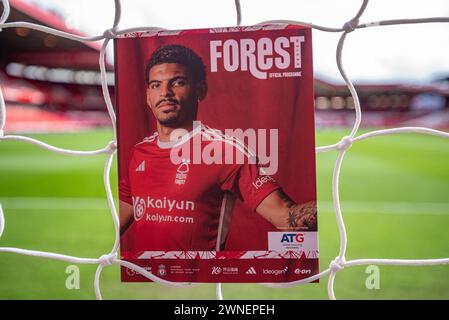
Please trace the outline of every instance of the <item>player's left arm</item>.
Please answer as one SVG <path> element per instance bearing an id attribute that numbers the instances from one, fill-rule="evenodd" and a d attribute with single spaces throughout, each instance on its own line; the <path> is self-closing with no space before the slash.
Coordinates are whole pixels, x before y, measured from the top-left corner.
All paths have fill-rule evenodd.
<path id="1" fill-rule="evenodd" d="M 280 230 L 291 231 L 317 231 L 317 213 L 316 202 L 312 201 L 300 204 L 295 202 L 286 194 L 281 189 L 277 189 L 266 197 L 258 206 L 255 210 L 262 216 Z"/>
<path id="2" fill-rule="evenodd" d="M 134 216 L 133 215 L 133 206 L 126 202 L 121 200 L 119 200 L 119 209 L 120 215 L 119 213 L 120 223 L 120 235 L 121 235 L 126 231 L 133 221 Z"/>

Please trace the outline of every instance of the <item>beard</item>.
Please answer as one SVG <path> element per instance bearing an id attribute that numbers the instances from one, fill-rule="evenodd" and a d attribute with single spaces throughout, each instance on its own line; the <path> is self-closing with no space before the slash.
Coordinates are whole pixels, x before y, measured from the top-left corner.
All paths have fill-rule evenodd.
<path id="1" fill-rule="evenodd" d="M 179 119 L 179 114 L 171 114 L 167 115 L 163 115 L 162 117 L 158 117 L 158 122 L 162 125 L 168 126 L 177 124 Z"/>
<path id="2" fill-rule="evenodd" d="M 161 119 L 159 119 L 159 123 L 165 126 L 174 125 L 178 123 L 178 116 L 168 116 L 168 117 Z"/>

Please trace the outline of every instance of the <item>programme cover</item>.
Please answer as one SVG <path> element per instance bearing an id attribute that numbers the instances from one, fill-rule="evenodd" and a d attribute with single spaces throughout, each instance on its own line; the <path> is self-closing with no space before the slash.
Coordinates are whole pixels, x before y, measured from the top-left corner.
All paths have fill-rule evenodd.
<path id="1" fill-rule="evenodd" d="M 115 40 L 116 105 L 118 122 L 118 161 L 121 237 L 121 259 L 133 262 L 165 280 L 180 282 L 286 282 L 306 278 L 318 273 L 318 234 L 317 230 L 312 49 L 311 28 L 290 25 L 266 25 L 262 26 L 129 33 Z M 151 281 L 123 266 L 120 273 L 123 282 Z"/>

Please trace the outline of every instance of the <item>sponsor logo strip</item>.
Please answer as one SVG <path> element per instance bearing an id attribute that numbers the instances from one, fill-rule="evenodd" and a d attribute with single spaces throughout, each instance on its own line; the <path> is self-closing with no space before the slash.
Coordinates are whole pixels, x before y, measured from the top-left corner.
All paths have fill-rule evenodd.
<path id="1" fill-rule="evenodd" d="M 180 282 L 207 282 L 211 283 L 216 282 L 276 282 L 281 283 L 304 279 L 319 273 L 318 266 L 318 259 L 303 259 L 281 260 L 277 259 L 261 260 L 260 261 L 248 259 L 236 260 L 214 259 L 203 260 L 189 259 L 188 260 L 182 259 L 178 260 L 172 259 L 148 259 L 144 260 L 140 259 L 127 259 L 127 261 L 134 263 L 144 268 L 157 276 L 169 281 Z M 122 281 L 129 282 L 134 282 L 151 281 L 143 276 L 123 266 L 121 270 Z"/>

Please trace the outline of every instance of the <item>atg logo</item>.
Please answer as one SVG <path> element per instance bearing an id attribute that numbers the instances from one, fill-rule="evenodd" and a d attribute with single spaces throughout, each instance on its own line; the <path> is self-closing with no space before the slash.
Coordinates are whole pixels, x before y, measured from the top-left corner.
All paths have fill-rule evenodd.
<path id="1" fill-rule="evenodd" d="M 284 233 L 281 239 L 281 243 L 303 243 L 305 239 L 303 233 Z"/>
<path id="2" fill-rule="evenodd" d="M 211 72 L 218 72 L 220 64 L 227 72 L 242 71 L 248 71 L 255 77 L 259 79 L 263 79 L 278 77 L 284 77 L 301 76 L 301 72 L 275 72 L 268 74 L 267 70 L 284 71 L 288 69 L 298 71 L 301 67 L 302 62 L 301 47 L 305 39 L 304 36 L 292 36 L 288 37 L 282 36 L 274 39 L 266 37 L 258 39 L 245 38 L 237 40 L 233 39 L 221 40 L 214 40 L 210 42 Z"/>
<path id="3" fill-rule="evenodd" d="M 309 232 L 306 231 L 302 232 L 268 232 L 268 249 L 275 251 L 283 251 L 287 250 L 300 251 L 308 256 L 308 255 L 318 251 L 318 241 L 317 232 Z"/>

